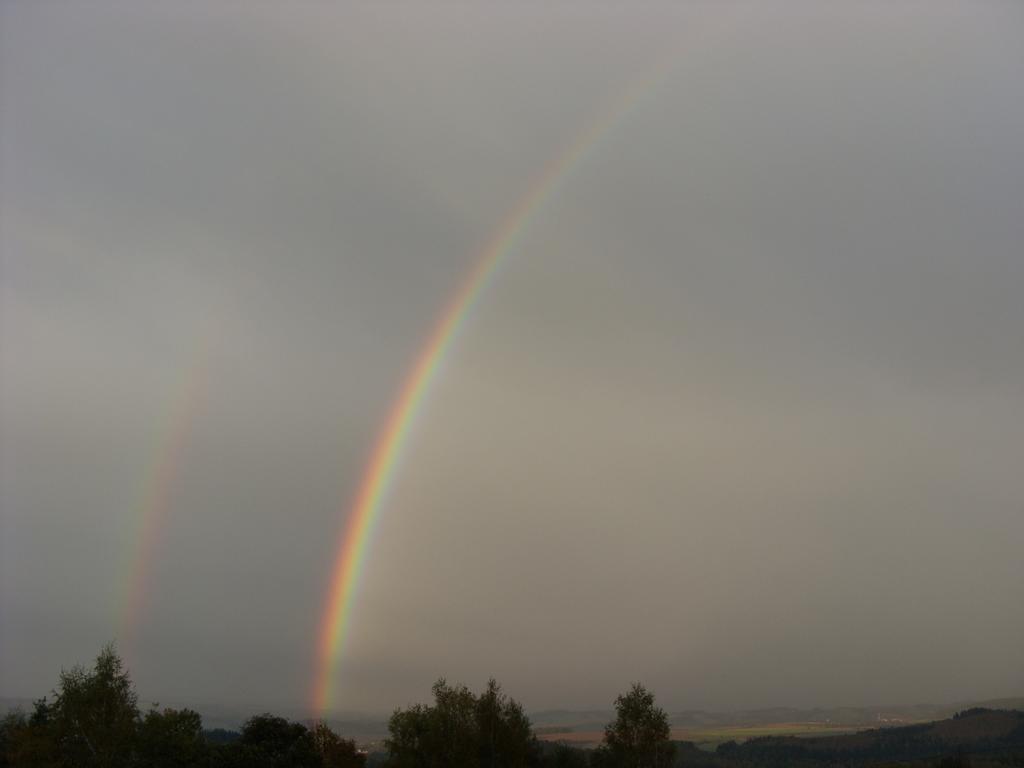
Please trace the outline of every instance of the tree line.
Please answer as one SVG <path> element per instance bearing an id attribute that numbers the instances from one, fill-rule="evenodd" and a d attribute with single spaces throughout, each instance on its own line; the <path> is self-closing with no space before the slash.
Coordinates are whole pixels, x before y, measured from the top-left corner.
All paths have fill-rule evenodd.
<path id="1" fill-rule="evenodd" d="M 310 768 L 364 768 L 368 756 L 322 722 L 298 723 L 268 713 L 249 717 L 239 732 L 203 730 L 200 714 L 190 709 L 157 708 L 141 711 L 131 679 L 113 645 L 102 649 L 91 669 L 78 666 L 62 671 L 53 698 L 36 700 L 31 712 L 11 712 L 0 721 L 0 768 Z M 441 679 L 432 687 L 433 703 L 398 709 L 390 716 L 384 755 L 375 755 L 372 764 L 393 768 L 583 768 L 666 768 L 672 764 L 675 745 L 670 742 L 667 714 L 655 705 L 653 695 L 639 683 L 615 700 L 616 718 L 606 727 L 604 743 L 597 749 L 585 750 L 539 742 L 520 703 L 506 695 L 493 678 L 480 695 Z"/>
<path id="2" fill-rule="evenodd" d="M 31 713 L 16 712 L 8 714 L 0 724 L 0 766 L 15 768 L 317 768 L 358 768 L 365 765 L 365 757 L 352 741 L 341 738 L 322 722 L 310 727 L 268 714 L 257 715 L 248 719 L 239 733 L 203 731 L 200 714 L 189 709 L 154 708 L 142 713 L 129 676 L 112 645 L 100 652 L 91 671 L 79 666 L 61 672 L 52 702 L 45 697 L 35 702 Z"/>

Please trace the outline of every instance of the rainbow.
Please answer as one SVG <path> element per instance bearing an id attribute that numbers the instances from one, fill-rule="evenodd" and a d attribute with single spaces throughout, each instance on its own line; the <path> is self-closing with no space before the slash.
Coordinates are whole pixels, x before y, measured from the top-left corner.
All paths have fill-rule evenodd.
<path id="1" fill-rule="evenodd" d="M 175 388 L 159 429 L 136 509 L 138 513 L 127 578 L 121 601 L 118 638 L 121 652 L 129 663 L 135 662 L 137 631 L 144 614 L 144 606 L 151 580 L 150 566 L 155 559 L 172 505 L 175 483 L 181 472 L 183 457 L 202 406 L 209 376 L 210 341 L 207 335 L 199 345 L 191 365 L 186 367 Z"/>
<path id="2" fill-rule="evenodd" d="M 395 476 L 398 463 L 427 394 L 466 319 L 523 232 L 559 186 L 599 142 L 672 71 L 675 58 L 672 51 L 656 63 L 647 76 L 637 80 L 618 94 L 561 153 L 555 156 L 502 221 L 476 259 L 470 271 L 444 309 L 406 377 L 380 431 L 341 532 L 318 633 L 311 699 L 312 717 L 320 719 L 332 705 L 332 686 L 350 625 L 355 594 L 377 518 Z"/>

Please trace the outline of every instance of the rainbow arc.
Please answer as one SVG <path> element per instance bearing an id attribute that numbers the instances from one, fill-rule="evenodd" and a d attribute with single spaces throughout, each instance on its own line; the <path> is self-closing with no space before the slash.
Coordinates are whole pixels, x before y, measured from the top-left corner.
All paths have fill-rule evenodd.
<path id="1" fill-rule="evenodd" d="M 355 496 L 344 510 L 348 518 L 340 536 L 317 637 L 315 669 L 311 696 L 312 715 L 319 718 L 332 706 L 337 667 L 348 638 L 358 584 L 376 524 L 416 418 L 459 331 L 526 229 L 558 188 L 612 130 L 668 77 L 678 59 L 674 50 L 656 62 L 647 73 L 616 94 L 615 98 L 548 164 L 502 221 L 472 264 L 471 269 L 445 307 L 411 367 L 377 437 Z M 712 30 L 701 29 L 707 37 Z"/>

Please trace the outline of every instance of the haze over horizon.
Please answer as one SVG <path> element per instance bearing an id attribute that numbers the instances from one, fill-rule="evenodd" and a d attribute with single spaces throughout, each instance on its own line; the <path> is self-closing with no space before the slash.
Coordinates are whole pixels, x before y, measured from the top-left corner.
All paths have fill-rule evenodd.
<path id="1" fill-rule="evenodd" d="M 646 682 L 666 710 L 964 701 L 1024 695 L 1024 345 L 1024 100 L 1024 6 L 1015 3 L 559 5 L 176 3 L 0 3 L 0 696 L 42 697 L 60 671 L 130 631 L 129 662 L 142 699 L 269 709 L 306 707 L 337 543 L 377 438 L 416 356 L 483 248 L 542 173 L 609 113 L 612 118 L 530 219 L 460 330 L 416 419 L 369 544 L 334 685 L 337 711 L 377 713 L 425 699 L 438 676 L 478 688 L 492 675 L 528 709 L 605 709 L 632 680 Z"/>

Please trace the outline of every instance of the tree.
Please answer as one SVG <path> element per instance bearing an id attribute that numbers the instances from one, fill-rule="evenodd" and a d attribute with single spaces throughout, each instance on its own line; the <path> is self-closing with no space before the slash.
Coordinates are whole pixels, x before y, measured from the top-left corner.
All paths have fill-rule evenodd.
<path id="1" fill-rule="evenodd" d="M 134 751 L 138 716 L 137 699 L 128 674 L 113 646 L 108 644 L 98 655 L 93 670 L 89 671 L 80 666 L 61 672 L 58 692 L 51 710 L 46 715 L 52 726 L 56 746 L 64 762 L 84 768 L 113 768 L 130 765 Z"/>
<path id="2" fill-rule="evenodd" d="M 403 768 L 429 768 L 433 760 L 432 749 L 431 707 L 418 704 L 410 707 L 406 710 L 396 709 L 389 721 L 389 738 L 384 742 L 390 756 L 389 764 Z"/>
<path id="3" fill-rule="evenodd" d="M 495 679 L 490 678 L 486 691 L 478 698 L 476 705 L 477 723 L 480 744 L 478 764 L 483 768 L 509 768 L 526 765 L 536 751 L 530 722 L 519 703 L 504 694 Z"/>
<path id="4" fill-rule="evenodd" d="M 435 701 L 430 720 L 432 752 L 437 765 L 449 768 L 476 768 L 479 734 L 476 724 L 476 699 L 465 685 L 451 686 L 442 678 L 432 688 Z"/>
<path id="5" fill-rule="evenodd" d="M 669 741 L 670 732 L 667 715 L 663 710 L 655 706 L 653 694 L 639 683 L 635 683 L 627 694 L 617 696 L 615 701 L 616 719 L 605 728 L 605 742 L 601 749 L 605 763 L 623 768 L 664 768 L 671 764 L 675 746 Z"/>
<path id="6" fill-rule="evenodd" d="M 536 748 L 529 721 L 519 704 L 502 693 L 497 681 L 491 680 L 485 692 L 476 698 L 464 685 L 451 686 L 443 678 L 433 685 L 434 706 L 416 705 L 406 710 L 396 710 L 389 722 L 389 737 L 386 742 L 391 765 L 400 768 L 520 768 L 529 763 Z"/>
<path id="7" fill-rule="evenodd" d="M 320 756 L 324 768 L 362 768 L 366 762 L 366 756 L 359 752 L 354 741 L 341 738 L 323 722 L 317 722 L 312 730 L 312 736 L 316 751 Z"/>
<path id="8" fill-rule="evenodd" d="M 198 764 L 208 750 L 202 729 L 202 722 L 199 714 L 189 709 L 177 710 L 166 708 L 161 711 L 149 710 L 139 724 L 137 748 L 140 764 L 149 768 L 186 768 Z"/>
<path id="9" fill-rule="evenodd" d="M 300 723 L 290 722 L 284 718 L 266 714 L 250 717 L 243 726 L 238 744 L 239 750 L 244 756 L 246 765 L 303 768 L 319 768 L 321 761 L 310 730 Z"/>
<path id="10" fill-rule="evenodd" d="M 342 739 L 321 722 L 312 731 L 304 725 L 267 714 L 251 717 L 239 733 L 223 731 L 203 732 L 200 714 L 188 709 L 152 709 L 141 716 L 132 682 L 112 644 L 102 650 L 91 670 L 78 666 L 62 671 L 52 705 L 45 698 L 37 701 L 31 715 L 16 711 L 0 719 L 0 768 L 242 768 L 362 768 L 367 760 L 352 741 Z M 447 713 L 449 708 L 441 707 L 438 712 Z"/>
<path id="11" fill-rule="evenodd" d="M 51 721 L 49 716 L 50 710 L 45 698 L 35 702 L 33 712 L 28 718 L 21 712 L 10 712 L 0 723 L 0 767 L 5 768 L 55 768 L 60 765 L 60 757 L 53 738 Z"/>

